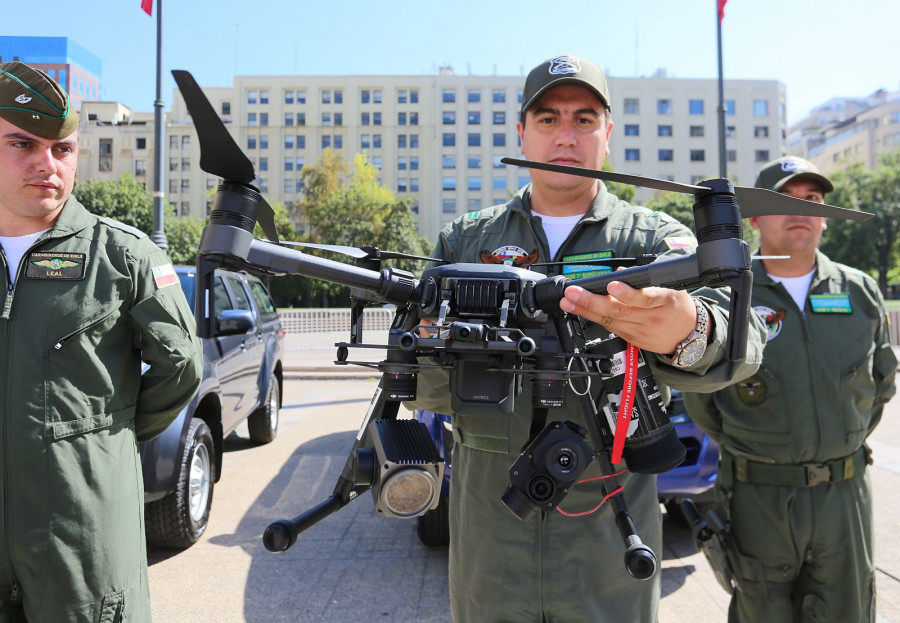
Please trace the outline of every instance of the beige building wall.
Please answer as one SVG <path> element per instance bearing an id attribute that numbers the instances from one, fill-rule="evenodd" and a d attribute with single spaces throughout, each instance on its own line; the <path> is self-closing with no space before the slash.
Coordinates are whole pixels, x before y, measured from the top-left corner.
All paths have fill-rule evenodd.
<path id="1" fill-rule="evenodd" d="M 342 150 L 348 164 L 356 152 L 364 152 L 380 172 L 380 181 L 399 196 L 412 199 L 420 232 L 433 240 L 442 227 L 458 215 L 502 202 L 528 180 L 528 171 L 499 164 L 500 157 L 520 155 L 516 126 L 524 76 L 458 76 L 449 68 L 442 68 L 432 76 L 236 76 L 232 87 L 204 87 L 204 92 L 261 178 L 263 192 L 270 202 L 297 202 L 302 196 L 299 170 L 319 159 L 326 145 Z M 610 164 L 619 172 L 689 182 L 718 176 L 717 80 L 650 78 L 609 78 L 615 127 L 610 143 Z M 729 104 L 727 149 L 733 153 L 727 174 L 739 184 L 752 184 L 760 164 L 783 153 L 785 130 L 785 88 L 777 81 L 725 81 L 725 97 Z M 176 89 L 166 124 L 166 165 L 164 191 L 179 215 L 205 217 L 218 178 L 200 170 L 198 140 L 180 93 Z M 652 191 L 638 190 L 638 201 L 649 199 Z"/>
<path id="2" fill-rule="evenodd" d="M 106 180 L 118 180 L 123 173 L 127 172 L 152 192 L 153 186 L 154 130 L 153 113 L 136 113 L 129 108 L 117 102 L 90 102 L 83 102 L 79 116 L 79 157 L 76 179 L 82 181 L 89 179 Z"/>

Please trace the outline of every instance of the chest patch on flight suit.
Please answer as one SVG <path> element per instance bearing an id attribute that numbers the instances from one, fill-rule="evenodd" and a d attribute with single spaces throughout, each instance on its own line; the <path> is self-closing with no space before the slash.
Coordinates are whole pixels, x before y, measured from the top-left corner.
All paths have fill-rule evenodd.
<path id="1" fill-rule="evenodd" d="M 86 270 L 86 253 L 40 252 L 31 252 L 26 259 L 25 277 L 31 279 L 58 280 L 80 280 L 84 278 Z"/>
<path id="2" fill-rule="evenodd" d="M 571 279 L 577 279 L 610 272 L 612 268 L 608 266 L 593 264 L 563 264 L 561 273 Z M 562 258 L 562 262 L 574 262 L 590 260 L 613 259 L 613 252 L 610 250 L 605 251 L 568 255 Z"/>
<path id="3" fill-rule="evenodd" d="M 735 384 L 736 390 L 741 401 L 750 406 L 756 406 L 760 404 L 764 401 L 767 391 L 767 387 L 761 376 L 754 375 L 746 379 Z"/>
<path id="4" fill-rule="evenodd" d="M 810 306 L 813 313 L 852 314 L 852 306 L 847 293 L 837 293 L 835 294 L 812 294 L 809 296 Z"/>
<path id="5" fill-rule="evenodd" d="M 539 252 L 535 249 L 529 253 L 520 247 L 513 245 L 507 245 L 490 252 L 486 250 L 482 250 L 479 255 L 482 262 L 486 264 L 504 264 L 524 268 L 532 265 L 538 260 Z"/>
<path id="6" fill-rule="evenodd" d="M 767 330 L 767 343 L 779 335 L 783 325 L 783 321 L 787 312 L 783 309 L 776 311 L 766 306 L 754 306 L 753 311 L 765 322 Z"/>
<path id="7" fill-rule="evenodd" d="M 179 283 L 179 280 L 171 264 L 166 264 L 152 268 L 152 272 L 157 288 L 162 288 L 168 286 L 174 285 Z"/>
<path id="8" fill-rule="evenodd" d="M 684 248 L 691 248 L 695 243 L 691 237 L 685 236 L 671 236 L 662 239 L 669 249 Z"/>

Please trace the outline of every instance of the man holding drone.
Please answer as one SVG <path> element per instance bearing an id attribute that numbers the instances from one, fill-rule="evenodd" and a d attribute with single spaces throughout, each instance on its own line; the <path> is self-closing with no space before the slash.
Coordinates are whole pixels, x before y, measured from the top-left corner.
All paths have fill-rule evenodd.
<path id="1" fill-rule="evenodd" d="M 768 332 L 763 362 L 757 373 L 734 385 L 710 394 L 685 394 L 685 403 L 693 420 L 720 444 L 720 467 L 716 483 L 717 500 L 727 525 L 726 542 L 736 587 L 730 604 L 729 622 L 788 623 L 792 621 L 872 621 L 876 620 L 871 479 L 866 466 L 872 462 L 865 440 L 879 422 L 884 406 L 895 393 L 896 359 L 893 352 L 882 296 L 875 281 L 858 270 L 833 262 L 816 248 L 826 227 L 825 218 L 802 216 L 762 216 L 749 219 L 760 234 L 760 255 L 790 257 L 753 262 L 752 310 L 766 321 Z M 820 203 L 834 187 L 810 162 L 793 156 L 768 163 L 759 173 L 755 186 Z"/>
<path id="2" fill-rule="evenodd" d="M 660 594 L 659 572 L 646 582 L 631 578 L 621 567 L 622 542 L 612 523 L 609 503 L 599 507 L 599 512 L 573 517 L 554 512 L 536 514 L 521 522 L 501 501 L 511 466 L 527 443 L 532 419 L 530 392 L 527 382 L 512 414 L 480 416 L 453 414 L 454 451 L 450 502 L 450 588 L 454 622 L 559 621 L 655 621 Z M 518 265 L 575 260 L 598 252 L 615 258 L 648 254 L 687 254 L 697 246 L 691 231 L 670 217 L 620 201 L 595 179 L 531 169 L 531 181 L 509 203 L 459 217 L 442 232 L 433 255 L 454 262 L 497 262 L 519 257 Z M 586 339 L 604 338 L 613 333 L 651 354 L 646 357 L 657 379 L 671 386 L 694 391 L 713 391 L 756 372 L 765 335 L 761 321 L 754 319 L 750 327 L 746 360 L 733 362 L 723 358 L 728 317 L 727 292 L 709 289 L 687 292 L 654 287 L 637 289 L 612 281 L 603 296 L 570 286 L 559 307 L 583 318 Z M 608 142 L 613 126 L 606 77 L 596 65 L 574 56 L 558 56 L 535 67 L 526 79 L 518 128 L 523 156 L 528 160 L 599 170 L 608 154 Z M 622 474 L 625 497 L 643 540 L 655 551 L 661 551 L 661 521 L 654 474 Z M 448 379 L 441 371 L 422 370 L 419 374 L 417 407 L 449 413 Z M 602 485 L 595 479 L 573 488 L 562 503 L 570 515 L 594 508 L 603 498 Z M 581 412 L 567 404 L 561 417 L 585 426 Z M 551 264 L 548 274 L 568 274 L 570 266 Z M 583 475 L 587 480 L 599 475 L 595 462 Z"/>

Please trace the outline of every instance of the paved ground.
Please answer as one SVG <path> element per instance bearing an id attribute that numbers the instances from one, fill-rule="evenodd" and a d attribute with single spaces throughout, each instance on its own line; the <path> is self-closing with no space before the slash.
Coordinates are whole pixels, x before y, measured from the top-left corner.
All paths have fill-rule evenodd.
<path id="1" fill-rule="evenodd" d="M 306 531 L 288 553 L 273 555 L 264 549 L 259 538 L 267 525 L 275 519 L 295 516 L 328 496 L 342 467 L 375 386 L 372 374 L 362 371 L 368 378 L 290 380 L 286 384 L 279 438 L 267 446 L 253 446 L 243 428 L 227 440 L 223 479 L 216 485 L 210 530 L 195 546 L 182 552 L 151 552 L 150 580 L 155 623 L 204 623 L 273 622 L 334 623 L 358 620 L 415 623 L 450 623 L 446 578 L 446 550 L 425 548 L 417 539 L 414 521 L 383 519 L 376 514 L 368 494 Z M 879 604 L 879 623 L 900 623 L 900 541 L 896 537 L 900 521 L 900 401 L 894 401 L 872 440 L 877 463 L 874 468 Z M 726 621 L 727 595 L 718 587 L 703 557 L 694 551 L 688 531 L 665 518 L 660 623 L 710 623 Z M 327 375 L 313 369 L 332 359 L 329 352 L 291 358 L 292 376 Z"/>

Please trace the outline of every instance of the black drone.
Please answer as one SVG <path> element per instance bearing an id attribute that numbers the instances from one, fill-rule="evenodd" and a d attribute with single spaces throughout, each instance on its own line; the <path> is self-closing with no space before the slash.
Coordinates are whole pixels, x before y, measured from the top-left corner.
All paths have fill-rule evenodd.
<path id="1" fill-rule="evenodd" d="M 188 107 L 200 140 L 202 170 L 222 178 L 198 251 L 197 325 L 200 337 L 214 337 L 217 325 L 212 293 L 214 268 L 249 269 L 274 275 L 296 274 L 351 287 L 352 306 L 351 342 L 338 344 L 338 363 L 348 364 L 348 348 L 365 347 L 385 350 L 385 358 L 374 365 L 383 376 L 332 496 L 296 518 L 273 523 L 266 531 L 263 544 L 271 551 L 287 551 L 300 533 L 371 489 L 377 511 L 391 517 L 416 517 L 437 506 L 443 464 L 422 424 L 397 418 L 400 402 L 415 398 L 417 372 L 428 366 L 448 370 L 454 413 L 510 413 L 521 377 L 528 377 L 551 389 L 533 392 L 535 420 L 542 423 L 548 409 L 562 405 L 569 387 L 592 375 L 602 377 L 604 391 L 614 391 L 616 381 L 603 372 L 612 351 L 625 347 L 614 341 L 587 348 L 572 318 L 560 311 L 559 302 L 568 284 L 603 294 L 614 279 L 636 288 L 659 286 L 675 289 L 728 286 L 731 291 L 727 357 L 733 361 L 745 357 L 752 278 L 748 245 L 742 238 L 742 217 L 793 214 L 864 220 L 869 214 L 801 200 L 763 189 L 734 186 L 728 179 L 715 179 L 692 185 L 616 173 L 507 158 L 503 163 L 694 195 L 697 253 L 681 256 L 637 259 L 631 268 L 573 280 L 506 265 L 435 262 L 417 278 L 409 272 L 380 266 L 384 258 L 432 259 L 363 247 L 299 244 L 347 253 L 357 260 L 353 266 L 278 245 L 273 210 L 260 193 L 253 165 L 236 143 L 191 75 L 178 69 L 172 72 Z M 648 579 L 658 569 L 655 554 L 641 542 L 615 478 L 610 451 L 615 430 L 599 415 L 600 407 L 587 390 L 573 392 L 588 425 L 587 432 L 571 422 L 552 422 L 544 428 L 532 426 L 532 439 L 516 463 L 516 474 L 502 500 L 522 520 L 536 511 L 552 510 L 587 464 L 597 459 L 626 549 L 624 566 L 633 577 Z M 636 400 L 641 430 L 625 442 L 625 462 L 632 471 L 663 471 L 677 465 L 684 453 L 661 404 L 642 412 Z M 371 303 L 394 303 L 397 307 L 387 346 L 362 344 L 362 308 Z M 553 325 L 557 337 L 537 344 L 523 329 Z M 255 239 L 252 232 L 258 222 L 269 241 Z M 651 464 L 656 456 L 665 456 L 664 464 Z M 537 465 L 535 455 L 546 461 Z"/>

